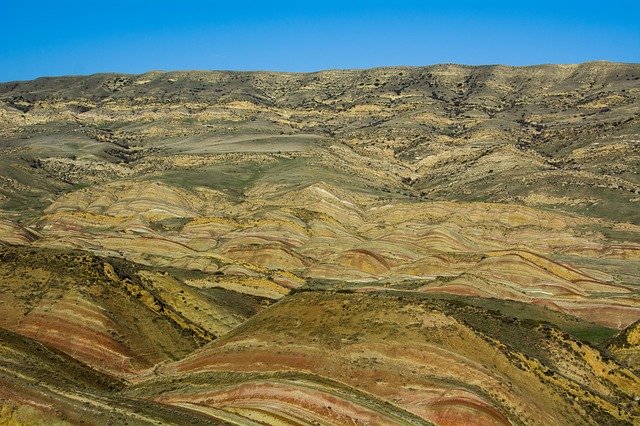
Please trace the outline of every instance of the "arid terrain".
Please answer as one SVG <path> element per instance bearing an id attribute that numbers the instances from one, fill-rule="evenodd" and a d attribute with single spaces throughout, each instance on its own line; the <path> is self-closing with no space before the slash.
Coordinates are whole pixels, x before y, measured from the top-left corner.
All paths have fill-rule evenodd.
<path id="1" fill-rule="evenodd" d="M 470 424 L 595 425 L 640 424 L 640 64 L 592 62 L 576 65 L 545 65 L 528 67 L 444 65 L 294 73 L 201 71 L 44 78 L 0 85 L 0 424 Z"/>

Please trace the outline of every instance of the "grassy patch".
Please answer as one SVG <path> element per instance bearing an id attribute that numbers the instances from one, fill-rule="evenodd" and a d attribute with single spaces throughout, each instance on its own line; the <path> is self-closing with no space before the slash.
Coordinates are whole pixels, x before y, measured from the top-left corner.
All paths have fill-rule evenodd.
<path id="1" fill-rule="evenodd" d="M 246 188 L 250 186 L 261 177 L 269 165 L 264 165 L 252 163 L 238 165 L 230 165 L 222 164 L 193 169 L 170 170 L 158 175 L 152 175 L 148 176 L 149 179 L 162 181 L 170 185 L 174 185 L 187 189 L 191 189 L 195 187 L 205 187 L 225 192 L 233 198 L 240 199 Z"/>

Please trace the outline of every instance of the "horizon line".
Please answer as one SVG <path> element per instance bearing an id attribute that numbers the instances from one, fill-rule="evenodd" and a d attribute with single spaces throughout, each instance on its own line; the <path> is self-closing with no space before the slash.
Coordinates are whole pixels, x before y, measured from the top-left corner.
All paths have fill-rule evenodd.
<path id="1" fill-rule="evenodd" d="M 426 65 L 386 65 L 367 67 L 339 68 L 328 68 L 311 71 L 295 71 L 279 70 L 257 69 L 184 69 L 162 70 L 160 69 L 150 70 L 138 73 L 134 72 L 100 71 L 88 74 L 77 74 L 43 75 L 31 79 L 0 81 L 0 84 L 6 84 L 26 82 L 42 79 L 53 79 L 78 78 L 105 75 L 116 75 L 139 76 L 150 74 L 190 73 L 207 72 L 242 73 L 305 74 L 311 74 L 336 71 L 362 71 L 388 69 L 407 69 L 426 68 L 442 66 L 453 66 L 467 68 L 498 67 L 513 68 L 527 68 L 551 66 L 578 66 L 596 63 L 614 65 L 640 65 L 640 62 L 624 62 L 605 60 L 591 60 L 575 63 L 540 63 L 525 65 L 510 65 L 501 63 L 485 64 L 467 64 L 452 62 L 435 63 Z"/>

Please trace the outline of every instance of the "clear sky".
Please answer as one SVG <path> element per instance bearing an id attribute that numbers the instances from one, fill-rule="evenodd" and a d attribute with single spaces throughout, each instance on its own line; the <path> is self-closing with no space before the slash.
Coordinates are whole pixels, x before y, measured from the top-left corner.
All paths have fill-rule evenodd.
<path id="1" fill-rule="evenodd" d="M 543 63 L 574 63 L 595 60 L 640 62 L 640 1 L 562 1 L 444 1 L 385 1 L 367 0 L 249 1 L 239 0 L 217 1 L 164 0 L 54 1 L 0 0 L 0 81 L 36 78 L 40 76 L 116 72 L 139 73 L 151 70 L 229 69 L 242 70 L 311 71 L 332 68 L 362 68 L 390 65 L 424 65 L 444 63 L 525 65 Z"/>

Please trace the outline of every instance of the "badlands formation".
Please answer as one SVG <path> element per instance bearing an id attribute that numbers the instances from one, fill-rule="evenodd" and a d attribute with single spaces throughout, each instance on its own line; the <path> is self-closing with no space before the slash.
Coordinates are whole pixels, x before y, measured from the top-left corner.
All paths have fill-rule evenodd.
<path id="1" fill-rule="evenodd" d="M 640 424 L 640 64 L 594 63 L 524 67 L 447 65 L 294 73 L 246 72 L 152 72 L 141 75 L 103 74 L 0 83 L 0 423 L 19 424 L 535 424 Z"/>

